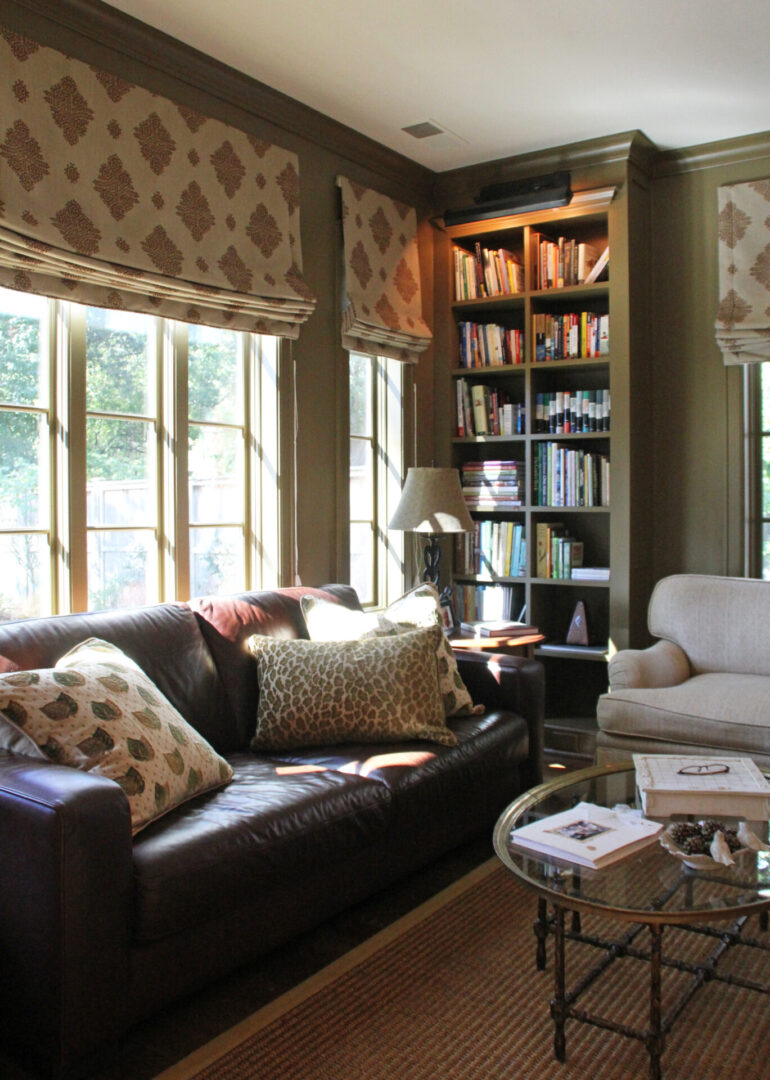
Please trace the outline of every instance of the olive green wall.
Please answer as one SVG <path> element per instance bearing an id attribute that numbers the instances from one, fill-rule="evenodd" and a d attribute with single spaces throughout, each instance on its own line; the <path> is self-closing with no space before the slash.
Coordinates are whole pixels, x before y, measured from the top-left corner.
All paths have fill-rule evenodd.
<path id="1" fill-rule="evenodd" d="M 298 342 L 283 346 L 291 357 L 283 369 L 288 383 L 293 370 L 296 393 L 296 471 L 293 477 L 290 461 L 283 461 L 283 479 L 289 489 L 296 482 L 297 519 L 296 524 L 297 574 L 305 584 L 339 581 L 346 556 L 348 514 L 346 472 L 339 464 L 347 442 L 347 355 L 340 343 L 338 263 L 338 198 L 335 180 L 339 173 L 416 207 L 423 221 L 427 216 L 432 190 L 433 173 L 334 121 L 95 0 L 0 0 L 0 23 L 192 107 L 294 151 L 298 155 L 301 192 L 301 234 L 305 278 L 318 297 L 317 309 L 302 329 Z M 417 455 L 421 463 L 430 463 L 432 451 L 432 415 L 431 350 L 422 359 L 415 376 L 417 412 L 423 419 L 417 430 Z M 432 255 L 430 230 L 425 232 L 422 255 L 426 310 L 432 309 Z M 291 449 L 292 408 L 287 419 L 287 449 Z M 287 585 L 294 578 L 290 565 L 285 575 Z"/>
<path id="2" fill-rule="evenodd" d="M 437 300 L 433 295 L 435 230 L 429 214 L 460 203 L 483 183 L 571 166 L 579 188 L 613 181 L 625 135 L 436 175 L 364 137 L 95 0 L 0 0 L 0 22 L 286 147 L 298 153 L 302 193 L 301 227 L 305 276 L 318 297 L 318 307 L 290 351 L 296 386 L 297 571 L 306 584 L 341 578 L 347 530 L 346 439 L 346 355 L 340 346 L 336 175 L 341 173 L 416 206 L 423 219 L 421 230 L 424 310 L 428 318 L 447 309 L 447 283 L 437 276 Z M 649 399 L 639 410 L 652 413 L 652 446 L 649 453 L 649 491 L 638 493 L 653 509 L 652 580 L 677 570 L 742 574 L 741 412 L 742 372 L 724 368 L 712 334 L 717 298 L 716 189 L 720 183 L 770 176 L 770 134 L 657 156 L 648 141 L 637 136 L 638 165 L 651 181 L 652 299 Z M 435 348 L 424 354 L 414 372 L 416 436 L 408 442 L 419 465 L 447 459 L 450 407 L 445 334 L 437 321 Z"/>
<path id="3" fill-rule="evenodd" d="M 721 184 L 770 177 L 770 132 L 755 136 L 661 155 L 655 164 L 652 187 L 653 312 L 652 401 L 654 444 L 653 477 L 653 553 L 654 579 L 679 571 L 740 575 L 744 573 L 742 462 L 743 444 L 742 404 L 743 370 L 725 366 L 714 339 L 714 323 L 718 299 L 717 237 L 717 189 Z"/>

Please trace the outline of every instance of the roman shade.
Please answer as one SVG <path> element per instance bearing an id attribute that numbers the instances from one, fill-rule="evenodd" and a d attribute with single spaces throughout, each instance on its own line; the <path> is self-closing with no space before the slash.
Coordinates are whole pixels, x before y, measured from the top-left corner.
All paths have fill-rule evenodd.
<path id="1" fill-rule="evenodd" d="M 770 359 L 770 178 L 756 181 L 724 185 L 718 189 L 719 205 L 719 278 L 720 300 L 716 323 L 716 338 L 727 364 L 764 362 Z"/>
<path id="2" fill-rule="evenodd" d="M 162 315 L 183 321 L 293 337 L 314 308 L 314 299 L 303 278 L 300 240 L 298 164 L 295 154 L 0 27 L 0 285 L 93 305 Z"/>
<path id="3" fill-rule="evenodd" d="M 422 317 L 416 210 L 402 203 L 339 175 L 337 180 L 341 193 L 344 267 L 344 286 L 342 340 L 344 347 L 352 351 L 415 362 L 430 343 L 432 335 Z"/>

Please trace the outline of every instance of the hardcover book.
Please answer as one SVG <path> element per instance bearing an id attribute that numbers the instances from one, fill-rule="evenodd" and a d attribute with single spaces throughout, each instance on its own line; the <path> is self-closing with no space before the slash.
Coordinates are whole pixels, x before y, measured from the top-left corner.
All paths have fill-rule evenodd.
<path id="1" fill-rule="evenodd" d="M 632 811 L 617 811 L 582 801 L 574 807 L 523 826 L 512 831 L 511 840 L 514 845 L 541 855 L 598 870 L 625 857 L 654 841 L 663 829 L 661 823 L 649 821 Z"/>
<path id="2" fill-rule="evenodd" d="M 661 817 L 690 814 L 705 816 L 723 815 L 750 820 L 767 820 L 770 816 L 770 785 L 753 760 L 747 757 L 658 755 L 633 754 L 638 788 L 645 813 Z"/>

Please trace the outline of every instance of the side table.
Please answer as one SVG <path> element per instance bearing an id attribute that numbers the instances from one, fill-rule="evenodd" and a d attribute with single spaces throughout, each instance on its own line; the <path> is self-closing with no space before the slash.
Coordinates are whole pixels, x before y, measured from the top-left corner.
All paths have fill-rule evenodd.
<path id="1" fill-rule="evenodd" d="M 499 652 L 516 654 L 521 653 L 530 659 L 534 657 L 535 646 L 539 644 L 545 640 L 545 636 L 539 633 L 510 637 L 506 636 L 496 637 L 481 637 L 466 633 L 460 633 L 448 639 L 452 648 L 457 651 L 478 650 Z"/>

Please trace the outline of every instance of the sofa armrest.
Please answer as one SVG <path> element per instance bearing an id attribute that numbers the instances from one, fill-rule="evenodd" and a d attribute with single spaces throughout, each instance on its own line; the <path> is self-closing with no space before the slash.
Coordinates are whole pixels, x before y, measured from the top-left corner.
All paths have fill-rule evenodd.
<path id="1" fill-rule="evenodd" d="M 464 650 L 455 654 L 459 672 L 474 702 L 485 706 L 488 711 L 503 710 L 517 713 L 525 719 L 529 734 L 529 756 L 527 764 L 522 770 L 522 780 L 526 787 L 535 786 L 542 781 L 544 762 L 544 671 L 541 662 L 518 656 L 473 650 Z"/>
<path id="2" fill-rule="evenodd" d="M 609 663 L 609 676 L 610 692 L 618 690 L 667 687 L 679 685 L 690 677 L 691 671 L 689 660 L 681 647 L 667 640 L 661 640 L 643 650 L 626 649 L 614 654 Z"/>
<path id="3" fill-rule="evenodd" d="M 81 1058 L 126 1026 L 115 1005 L 127 999 L 132 866 L 132 843 L 129 806 L 119 786 L 110 780 L 42 760 L 0 751 L 0 1003 L 4 1034 L 13 1055 L 50 1074 Z"/>

